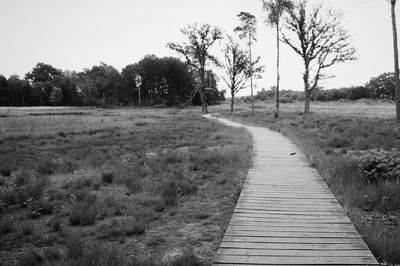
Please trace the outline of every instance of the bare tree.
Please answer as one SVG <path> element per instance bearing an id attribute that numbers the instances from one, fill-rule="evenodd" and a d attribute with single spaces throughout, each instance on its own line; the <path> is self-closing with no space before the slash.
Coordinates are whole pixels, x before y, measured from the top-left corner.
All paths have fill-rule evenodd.
<path id="1" fill-rule="evenodd" d="M 266 20 L 266 23 L 273 27 L 276 27 L 276 50 L 277 55 L 276 59 L 277 59 L 276 63 L 277 67 L 276 88 L 276 107 L 275 118 L 278 118 L 279 114 L 279 96 L 280 74 L 279 70 L 280 64 L 280 20 L 284 12 L 291 11 L 294 7 L 294 3 L 290 0 L 263 0 L 263 7 L 266 12 L 268 12 L 268 16 Z"/>
<path id="2" fill-rule="evenodd" d="M 187 62 L 196 72 L 200 81 L 200 89 L 198 90 L 202 104 L 202 111 L 206 113 L 208 112 L 205 97 L 205 91 L 206 83 L 205 79 L 206 73 L 205 67 L 207 62 L 209 61 L 218 65 L 220 65 L 218 61 L 214 56 L 209 53 L 209 49 L 217 40 L 222 39 L 222 32 L 219 28 L 210 26 L 209 24 L 201 24 L 203 25 L 194 24 L 186 27 L 181 30 L 182 33 L 187 36 L 189 42 L 184 42 L 183 44 L 169 43 L 167 45 L 168 48 L 172 49 L 185 56 Z"/>
<path id="3" fill-rule="evenodd" d="M 395 82 L 396 107 L 396 119 L 399 124 L 400 122 L 400 85 L 399 70 L 398 49 L 397 36 L 396 15 L 395 10 L 396 4 L 396 0 L 390 0 L 391 8 L 392 25 L 393 37 L 394 58 L 394 68 L 395 74 L 394 78 Z"/>
<path id="4" fill-rule="evenodd" d="M 247 12 L 241 12 L 237 15 L 241 23 L 242 24 L 233 30 L 239 34 L 239 38 L 248 40 L 249 54 L 250 62 L 252 62 L 252 56 L 251 49 L 252 45 L 256 40 L 256 27 L 257 21 L 254 15 L 251 14 Z M 252 70 L 250 67 L 250 84 L 251 88 L 252 110 L 252 116 L 254 116 L 254 104 L 253 83 L 253 79 Z"/>
<path id="5" fill-rule="evenodd" d="M 241 49 L 238 43 L 234 42 L 232 38 L 228 36 L 228 41 L 223 49 L 224 59 L 223 67 L 226 75 L 222 77 L 227 86 L 229 87 L 231 95 L 231 112 L 233 111 L 234 105 L 234 99 L 236 94 L 245 87 L 246 83 L 251 76 L 250 72 L 252 69 L 252 75 L 259 78 L 264 69 L 264 66 L 257 66 L 260 58 L 258 58 L 252 62 L 250 61 L 250 57 L 248 53 Z"/>
<path id="6" fill-rule="evenodd" d="M 350 37 L 341 25 L 340 21 L 342 14 L 329 9 L 325 15 L 322 9 L 322 5 L 313 7 L 312 10 L 307 10 L 307 0 L 301 0 L 290 13 L 283 26 L 282 35 L 282 41 L 288 45 L 298 54 L 302 57 L 304 65 L 304 70 L 303 77 L 305 96 L 305 106 L 304 113 L 308 114 L 310 110 L 310 97 L 314 91 L 318 88 L 318 83 L 321 79 L 333 77 L 323 73 L 325 70 L 335 64 L 356 59 L 355 54 L 356 50 L 351 46 L 349 41 Z"/>

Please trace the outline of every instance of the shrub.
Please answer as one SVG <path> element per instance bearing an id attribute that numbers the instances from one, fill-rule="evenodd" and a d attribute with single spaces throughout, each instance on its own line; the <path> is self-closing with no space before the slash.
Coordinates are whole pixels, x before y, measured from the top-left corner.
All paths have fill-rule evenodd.
<path id="1" fill-rule="evenodd" d="M 176 182 L 172 181 L 170 181 L 166 183 L 162 191 L 161 197 L 165 205 L 174 205 L 178 197 L 178 188 Z"/>
<path id="2" fill-rule="evenodd" d="M 15 190 L 11 187 L 7 187 L 5 188 L 1 188 L 0 191 L 0 201 L 4 202 L 7 205 L 12 205 L 17 203 L 18 201 L 18 195 Z"/>
<path id="3" fill-rule="evenodd" d="M 41 175 L 49 175 L 54 173 L 55 171 L 55 165 L 51 159 L 41 159 L 36 165 L 36 171 Z"/>
<path id="4" fill-rule="evenodd" d="M 1 168 L 0 171 L 0 175 L 4 177 L 9 177 L 11 174 L 11 170 L 7 168 Z"/>
<path id="5" fill-rule="evenodd" d="M 6 178 L 0 175 L 0 186 L 5 186 L 7 182 L 6 183 Z"/>
<path id="6" fill-rule="evenodd" d="M 49 221 L 49 225 L 52 231 L 54 232 L 58 232 L 62 230 L 62 220 L 60 216 L 56 215 Z"/>
<path id="7" fill-rule="evenodd" d="M 335 134 L 333 135 L 328 137 L 328 138 L 326 141 L 326 145 L 331 147 L 338 148 L 342 148 L 347 147 L 351 144 L 347 137 L 346 136 L 336 135 Z"/>
<path id="8" fill-rule="evenodd" d="M 377 224 L 369 228 L 366 236 L 368 245 L 377 258 L 383 261 L 390 263 L 398 263 L 400 260 L 400 245 L 399 241 L 400 237 L 400 225 L 392 229 L 389 232 L 385 231 L 382 225 Z"/>
<path id="9" fill-rule="evenodd" d="M 0 233 L 3 234 L 7 234 L 13 231 L 14 229 L 13 222 L 11 218 L 7 216 L 3 215 L 1 216 L 0 217 Z"/>
<path id="10" fill-rule="evenodd" d="M 22 170 L 16 174 L 14 182 L 17 187 L 28 185 L 32 178 L 32 177 L 31 173 L 28 170 L 24 169 Z"/>
<path id="11" fill-rule="evenodd" d="M 116 238 L 122 236 L 136 235 L 143 234 L 145 231 L 145 227 L 143 223 L 139 222 L 132 218 L 122 219 L 115 219 L 115 218 L 110 221 L 102 224 L 98 226 L 98 232 L 100 233 L 100 237 L 103 238 Z"/>
<path id="12" fill-rule="evenodd" d="M 22 231 L 24 235 L 31 235 L 33 232 L 34 228 L 34 224 L 32 222 L 29 222 L 25 223 L 22 227 Z"/>
<path id="13" fill-rule="evenodd" d="M 29 198 L 40 199 L 45 189 L 49 182 L 49 180 L 47 177 L 43 176 L 39 176 L 39 177 L 34 178 L 30 183 L 25 186 L 26 196 Z"/>
<path id="14" fill-rule="evenodd" d="M 63 191 L 59 189 L 48 189 L 46 192 L 47 196 L 48 194 L 48 199 L 50 202 L 53 201 L 60 201 L 65 199 L 66 197 L 67 199 L 67 194 Z"/>
<path id="15" fill-rule="evenodd" d="M 158 200 L 154 203 L 153 207 L 154 211 L 159 212 L 163 212 L 165 208 L 165 205 L 163 201 L 159 200 Z"/>
<path id="16" fill-rule="evenodd" d="M 386 180 L 396 181 L 400 179 L 400 151 L 396 149 L 392 149 L 389 151 L 378 149 L 373 149 L 366 154 L 360 157 L 359 159 L 363 177 L 365 182 L 372 183 L 377 182 L 379 179 Z"/>
<path id="17" fill-rule="evenodd" d="M 104 172 L 106 173 L 102 173 L 102 182 L 105 183 L 109 183 L 109 184 L 113 182 L 115 175 L 114 177 L 114 173 L 110 172 Z"/>
<path id="18" fill-rule="evenodd" d="M 69 234 L 68 235 L 65 245 L 67 252 L 67 256 L 72 259 L 77 259 L 81 257 L 82 257 L 84 249 L 84 244 L 83 240 L 78 233 L 73 232 Z"/>
<path id="19" fill-rule="evenodd" d="M 169 264 L 172 266 L 189 266 L 187 265 L 194 266 L 204 266 L 205 264 L 197 257 L 191 252 L 185 251 L 182 255 L 175 259 Z"/>
<path id="20" fill-rule="evenodd" d="M 55 204 L 51 202 L 47 201 L 43 199 L 40 199 L 38 202 L 40 209 L 40 213 L 44 215 L 52 214 L 55 207 Z"/>
<path id="21" fill-rule="evenodd" d="M 138 178 L 133 177 L 132 178 L 126 179 L 126 185 L 130 192 L 133 194 L 142 192 L 142 184 L 141 180 L 136 179 Z"/>
<path id="22" fill-rule="evenodd" d="M 80 225 L 82 226 L 91 225 L 95 224 L 96 220 L 96 217 L 98 213 L 97 208 L 94 203 L 90 202 L 83 202 L 74 206 L 69 217 L 69 221 L 71 225 Z"/>

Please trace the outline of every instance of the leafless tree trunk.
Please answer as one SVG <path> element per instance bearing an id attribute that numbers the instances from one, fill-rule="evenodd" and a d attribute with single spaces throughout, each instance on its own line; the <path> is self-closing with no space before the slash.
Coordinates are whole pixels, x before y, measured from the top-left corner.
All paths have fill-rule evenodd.
<path id="1" fill-rule="evenodd" d="M 391 0 L 391 11 L 392 23 L 393 37 L 394 57 L 394 66 L 395 78 L 394 76 L 395 81 L 395 85 L 396 105 L 396 119 L 399 124 L 400 122 L 400 88 L 399 71 L 398 50 L 397 37 L 396 16 L 395 12 L 396 0 Z"/>
<path id="2" fill-rule="evenodd" d="M 252 116 L 254 116 L 254 102 L 253 85 L 253 75 L 252 64 L 252 60 L 251 43 L 251 34 L 249 34 L 249 50 L 250 66 L 250 81 L 251 93 L 252 109 Z"/>

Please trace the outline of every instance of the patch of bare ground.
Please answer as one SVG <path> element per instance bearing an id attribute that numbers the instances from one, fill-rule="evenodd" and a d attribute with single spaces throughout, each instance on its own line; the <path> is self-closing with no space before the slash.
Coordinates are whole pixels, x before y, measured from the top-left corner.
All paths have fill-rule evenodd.
<path id="1" fill-rule="evenodd" d="M 250 163 L 251 137 L 245 130 L 229 128 L 203 118 L 198 114 L 188 111 L 170 114 L 164 110 L 100 109 L 65 109 L 34 110 L 42 114 L 35 116 L 29 115 L 32 110 L 19 108 L 16 116 L 0 116 L 1 133 L 0 140 L 0 263 L 7 265 L 207 265 L 211 263 L 228 224 Z M 80 115 L 54 115 L 58 112 L 80 113 Z"/>

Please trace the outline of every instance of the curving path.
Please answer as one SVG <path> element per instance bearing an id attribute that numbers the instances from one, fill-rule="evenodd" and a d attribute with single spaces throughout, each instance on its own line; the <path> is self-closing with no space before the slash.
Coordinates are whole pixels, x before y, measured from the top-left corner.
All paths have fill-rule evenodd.
<path id="1" fill-rule="evenodd" d="M 313 168 L 298 146 L 279 133 L 264 128 L 245 126 L 225 119 L 215 118 L 205 114 L 205 118 L 213 118 L 227 125 L 237 127 L 244 127 L 252 133 L 253 143 L 253 152 L 252 165 L 248 173 L 240 196 L 229 225 L 214 261 L 214 265 L 379 265 L 363 240 L 317 171 Z"/>

